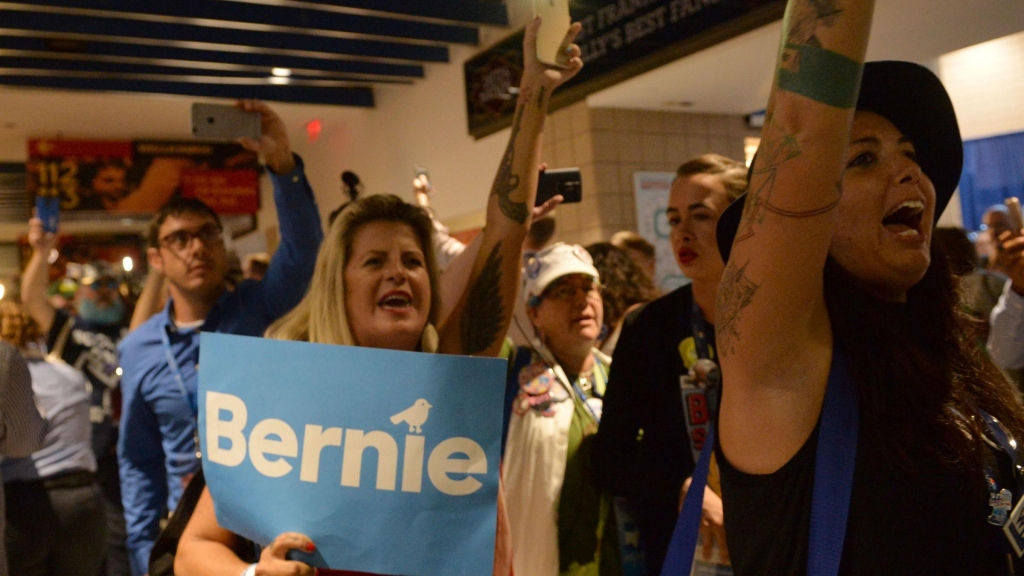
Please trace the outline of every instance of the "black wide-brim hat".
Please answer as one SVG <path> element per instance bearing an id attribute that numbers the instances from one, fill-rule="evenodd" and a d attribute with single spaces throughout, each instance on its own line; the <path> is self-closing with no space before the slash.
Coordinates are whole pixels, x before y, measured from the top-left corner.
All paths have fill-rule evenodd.
<path id="1" fill-rule="evenodd" d="M 859 97 L 856 106 L 857 110 L 874 112 L 886 118 L 914 144 L 918 165 L 932 182 L 936 191 L 935 221 L 939 219 L 959 183 L 963 162 L 963 145 L 953 105 L 942 83 L 934 73 L 921 65 L 900 61 L 879 61 L 865 63 Z M 727 261 L 740 223 L 747 193 L 745 193 L 723 211 L 717 226 L 717 242 L 723 261 Z"/>

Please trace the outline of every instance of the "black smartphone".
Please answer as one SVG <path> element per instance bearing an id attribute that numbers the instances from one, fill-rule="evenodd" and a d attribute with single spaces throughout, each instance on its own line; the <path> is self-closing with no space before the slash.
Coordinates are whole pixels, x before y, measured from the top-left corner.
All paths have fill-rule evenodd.
<path id="1" fill-rule="evenodd" d="M 44 231 L 48 233 L 56 233 L 59 220 L 59 212 L 60 198 L 56 196 L 47 196 L 37 195 L 35 203 L 36 209 L 36 217 L 42 220 Z"/>
<path id="2" fill-rule="evenodd" d="M 580 170 L 575 168 L 549 169 L 540 173 L 535 206 L 540 206 L 556 195 L 562 195 L 564 199 L 563 203 L 579 203 L 582 199 L 582 186 Z"/>

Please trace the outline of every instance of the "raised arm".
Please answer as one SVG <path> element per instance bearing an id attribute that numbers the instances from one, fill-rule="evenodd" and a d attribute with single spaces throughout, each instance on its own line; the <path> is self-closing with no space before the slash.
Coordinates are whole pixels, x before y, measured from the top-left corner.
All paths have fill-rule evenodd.
<path id="1" fill-rule="evenodd" d="M 305 176 L 303 163 L 291 150 L 286 126 L 279 116 L 264 103 L 253 99 L 237 102 L 239 109 L 260 114 L 262 135 L 259 141 L 243 138 L 238 141 L 244 147 L 259 154 L 268 168 L 273 186 L 281 241 L 272 258 L 265 278 L 259 283 L 243 283 L 238 290 L 244 290 L 242 298 L 259 300 L 268 315 L 267 321 L 273 321 L 296 306 L 305 293 L 312 275 L 316 258 L 323 236 L 319 213 L 312 190 Z"/>
<path id="2" fill-rule="evenodd" d="M 718 296 L 716 335 L 726 387 L 721 410 L 721 442 L 732 465 L 751 473 L 772 473 L 792 457 L 809 436 L 818 419 L 831 362 L 832 338 L 823 291 L 823 272 L 835 225 L 844 162 L 874 6 L 873 0 L 790 0 L 787 8 L 780 57 L 744 212 Z"/>
<path id="3" fill-rule="evenodd" d="M 21 294 L 23 305 L 32 318 L 38 323 L 43 334 L 48 334 L 53 324 L 56 314 L 55 309 L 47 299 L 46 295 L 49 279 L 49 266 L 48 257 L 56 242 L 56 234 L 46 234 L 43 228 L 43 221 L 34 217 L 29 222 L 28 240 L 33 252 L 24 271 L 21 286 Z"/>
<path id="4" fill-rule="evenodd" d="M 499 352 L 513 312 L 518 289 L 522 248 L 536 194 L 538 175 L 536 169 L 539 161 L 544 120 L 552 92 L 560 85 L 574 76 L 583 67 L 579 47 L 572 43 L 581 28 L 578 23 L 571 26 L 564 43 L 567 68 L 559 69 L 544 66 L 537 58 L 535 48 L 540 19 L 536 18 L 527 25 L 524 40 L 524 69 L 508 146 L 502 158 L 488 202 L 486 225 L 466 290 L 440 330 L 440 352 L 494 357 Z"/>

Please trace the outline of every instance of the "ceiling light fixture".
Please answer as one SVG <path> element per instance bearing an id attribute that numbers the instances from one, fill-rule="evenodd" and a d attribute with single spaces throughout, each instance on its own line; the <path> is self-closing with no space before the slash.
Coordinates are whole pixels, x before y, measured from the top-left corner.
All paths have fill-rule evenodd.
<path id="1" fill-rule="evenodd" d="M 290 83 L 290 79 L 286 77 L 274 76 L 268 77 L 268 83 L 276 85 L 286 85 Z"/>
<path id="2" fill-rule="evenodd" d="M 280 68 L 276 67 L 271 70 L 272 75 L 276 77 L 288 77 L 292 75 L 291 69 L 285 68 Z"/>

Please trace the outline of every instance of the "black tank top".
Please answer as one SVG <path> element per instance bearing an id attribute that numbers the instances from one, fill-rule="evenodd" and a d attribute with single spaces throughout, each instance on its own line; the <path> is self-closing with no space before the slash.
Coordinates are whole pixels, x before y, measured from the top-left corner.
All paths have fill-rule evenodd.
<path id="1" fill-rule="evenodd" d="M 1018 574 L 1024 574 L 1024 563 L 1008 554 L 1010 547 L 1001 529 L 986 522 L 990 511 L 984 475 L 953 472 L 932 458 L 911 449 L 911 461 L 917 463 L 910 471 L 888 464 L 877 441 L 873 441 L 862 422 L 840 575 L 879 575 L 1004 575 L 1012 573 L 1011 561 Z M 818 436 L 817 426 L 805 444 L 788 463 L 771 475 L 749 475 L 733 468 L 716 445 L 717 458 L 721 471 L 725 525 L 735 575 L 806 575 L 812 491 Z M 1020 496 L 1015 486 L 1007 486 L 1014 494 L 1014 504 Z M 1007 457 L 999 456 L 1000 469 Z M 1007 479 L 1008 470 L 999 476 Z"/>

